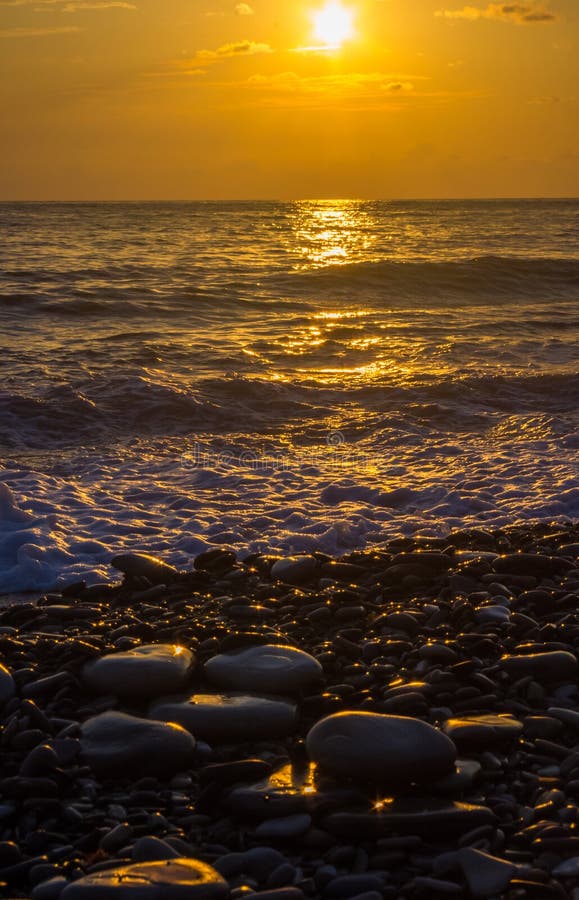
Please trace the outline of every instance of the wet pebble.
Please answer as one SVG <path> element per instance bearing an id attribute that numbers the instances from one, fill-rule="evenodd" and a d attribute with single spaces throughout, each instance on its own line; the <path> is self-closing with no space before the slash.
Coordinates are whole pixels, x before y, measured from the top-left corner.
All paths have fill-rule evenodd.
<path id="1" fill-rule="evenodd" d="M 83 669 L 82 675 L 85 685 L 94 692 L 104 694 L 119 695 L 123 697 L 149 698 L 182 690 L 188 681 L 195 659 L 191 651 L 179 645 L 141 645 L 124 652 L 110 654 L 86 664 Z"/>
<path id="2" fill-rule="evenodd" d="M 308 733 L 306 743 L 310 758 L 324 770 L 338 776 L 384 784 L 398 784 L 420 783 L 444 776 L 452 771 L 456 755 L 456 749 L 452 741 L 440 731 L 419 719 L 359 712 L 341 712 L 321 720 Z"/>

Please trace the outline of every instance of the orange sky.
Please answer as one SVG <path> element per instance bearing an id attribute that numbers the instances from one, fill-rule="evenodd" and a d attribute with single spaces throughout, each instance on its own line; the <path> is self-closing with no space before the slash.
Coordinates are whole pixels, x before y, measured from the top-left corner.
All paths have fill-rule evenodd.
<path id="1" fill-rule="evenodd" d="M 403 198 L 502 196 L 579 196 L 579 5 L 576 0 L 523 0 L 507 3 L 449 0 L 341 0 L 354 16 L 356 35 L 337 49 L 317 49 L 312 16 L 327 1 L 247 0 L 0 0 L 0 83 L 3 130 L 0 165 L 0 199 L 237 199 L 327 197 Z"/>

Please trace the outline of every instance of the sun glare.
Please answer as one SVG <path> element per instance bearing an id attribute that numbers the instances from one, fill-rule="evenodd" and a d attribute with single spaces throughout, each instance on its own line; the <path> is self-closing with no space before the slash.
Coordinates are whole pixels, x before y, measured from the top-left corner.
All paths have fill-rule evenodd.
<path id="1" fill-rule="evenodd" d="M 338 2 L 330 2 L 313 15 L 315 36 L 326 45 L 340 47 L 345 41 L 353 36 L 353 13 Z"/>

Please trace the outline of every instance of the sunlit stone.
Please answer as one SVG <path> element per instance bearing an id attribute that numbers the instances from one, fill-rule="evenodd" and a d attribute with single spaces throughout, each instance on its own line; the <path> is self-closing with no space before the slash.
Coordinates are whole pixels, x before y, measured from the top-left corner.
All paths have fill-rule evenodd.
<path id="1" fill-rule="evenodd" d="M 83 680 L 87 687 L 97 693 L 136 697 L 151 697 L 179 691 L 185 687 L 195 662 L 195 657 L 191 651 L 179 645 L 160 644 L 139 646 L 124 652 L 111 654 L 85 664 L 82 674 Z"/>
<path id="2" fill-rule="evenodd" d="M 307 735 L 306 744 L 310 758 L 325 770 L 336 776 L 346 776 L 356 780 L 397 785 L 427 782 L 452 772 L 457 750 L 452 741 L 440 731 L 419 719 L 362 712 L 342 712 L 330 716 L 317 723 Z"/>
<path id="3" fill-rule="evenodd" d="M 321 680 L 324 673 L 320 663 L 308 653 L 288 646 L 280 645 L 257 645 L 213 657 L 205 665 L 205 674 L 209 681 L 222 688 L 245 691 L 260 691 L 268 693 L 291 693 L 298 692 Z"/>
<path id="4" fill-rule="evenodd" d="M 92 873 L 69 885 L 61 894 L 62 900 L 142 900 L 199 900 L 225 900 L 230 894 L 228 884 L 217 871 L 205 863 L 194 859 L 177 858 L 173 860 L 148 862 Z"/>
<path id="5" fill-rule="evenodd" d="M 110 711 L 96 716 L 83 723 L 81 731 L 81 753 L 85 760 L 97 775 L 107 777 L 130 775 L 136 777 L 150 775 L 161 777 L 169 777 L 191 764 L 195 747 L 195 740 L 189 732 L 177 724 L 148 720 L 122 713 Z"/>
<path id="6" fill-rule="evenodd" d="M 215 694 L 196 694 L 182 700 L 170 698 L 155 703 L 150 709 L 150 716 L 154 719 L 178 723 L 200 739 L 212 742 L 221 742 L 248 741 L 281 737 L 293 733 L 296 725 L 297 707 L 292 703 L 280 699 L 254 696 L 234 693 L 217 693 Z"/>

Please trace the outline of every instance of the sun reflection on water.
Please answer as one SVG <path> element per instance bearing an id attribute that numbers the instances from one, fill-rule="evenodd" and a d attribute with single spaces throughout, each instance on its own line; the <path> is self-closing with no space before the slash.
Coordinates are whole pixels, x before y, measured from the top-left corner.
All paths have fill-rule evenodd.
<path id="1" fill-rule="evenodd" d="M 361 201 L 349 200 L 301 201 L 295 204 L 295 218 L 293 224 L 293 239 L 303 261 L 296 268 L 304 270 L 331 265 L 338 265 L 353 262 L 367 254 L 375 242 L 376 236 L 372 218 Z"/>

